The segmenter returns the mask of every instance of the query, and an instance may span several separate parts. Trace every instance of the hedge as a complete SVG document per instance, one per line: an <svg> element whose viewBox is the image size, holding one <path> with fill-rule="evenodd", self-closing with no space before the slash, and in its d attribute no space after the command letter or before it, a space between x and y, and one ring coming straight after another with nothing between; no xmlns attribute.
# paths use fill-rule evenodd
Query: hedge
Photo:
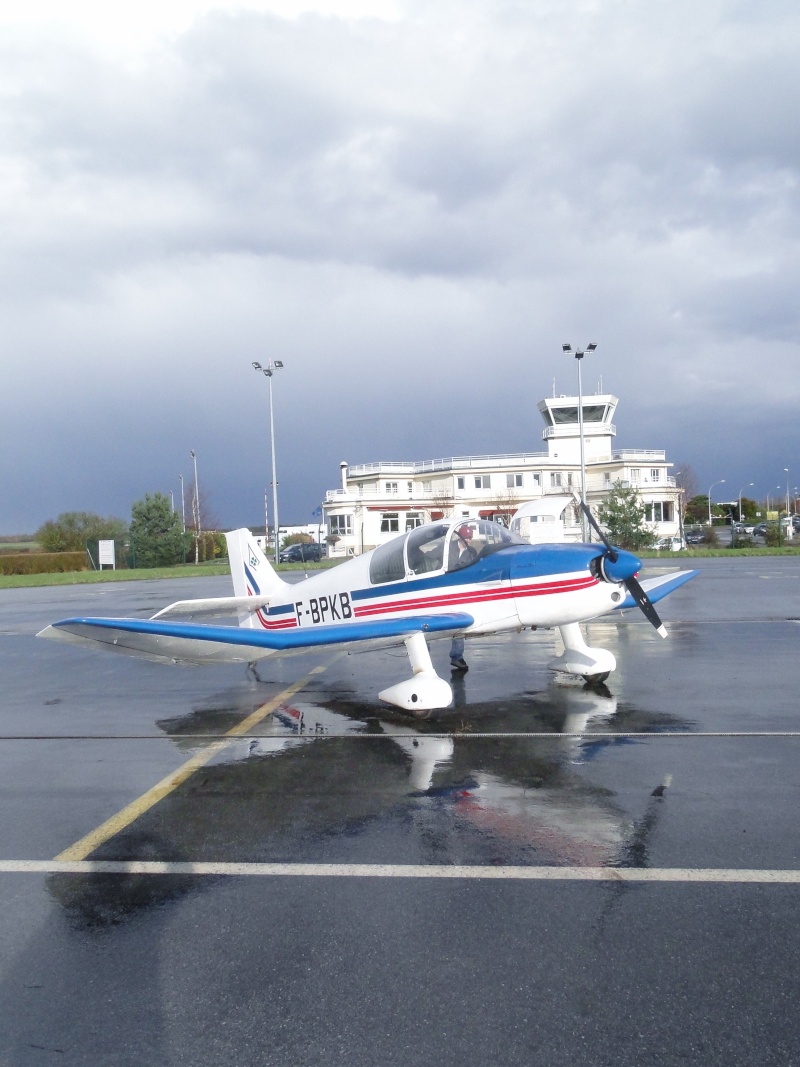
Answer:
<svg viewBox="0 0 800 1067"><path fill-rule="evenodd" d="M6 554L0 555L0 574L10 575L15 574L19 575L84 571L89 569L89 563L85 552L75 552L49 553L28 553Z"/></svg>

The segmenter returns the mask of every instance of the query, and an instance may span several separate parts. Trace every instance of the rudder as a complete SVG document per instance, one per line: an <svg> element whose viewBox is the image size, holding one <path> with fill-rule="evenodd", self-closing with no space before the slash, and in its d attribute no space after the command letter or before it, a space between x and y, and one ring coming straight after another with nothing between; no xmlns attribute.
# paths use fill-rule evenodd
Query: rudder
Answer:
<svg viewBox="0 0 800 1067"><path fill-rule="evenodd" d="M229 561L235 597L267 596L271 598L285 591L289 587L277 574L259 547L251 532L245 528L226 533ZM237 618L241 627L255 628L260 625L253 613L240 613Z"/></svg>

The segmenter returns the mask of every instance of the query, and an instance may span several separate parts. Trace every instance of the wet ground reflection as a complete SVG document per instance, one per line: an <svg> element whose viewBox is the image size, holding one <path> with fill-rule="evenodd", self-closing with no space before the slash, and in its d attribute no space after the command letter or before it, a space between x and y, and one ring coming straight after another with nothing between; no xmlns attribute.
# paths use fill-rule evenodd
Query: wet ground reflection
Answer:
<svg viewBox="0 0 800 1067"><path fill-rule="evenodd" d="M468 723L452 708L422 722L354 699L348 692L322 700L316 693L282 706L259 726L259 735L236 738L183 785L92 854L93 859L217 860L227 862L316 862L647 866L649 840L657 821L660 798L644 796L637 811L628 811L620 798L585 775L582 770L608 746L627 742L614 735L622 731L686 730L688 724L676 716L652 716L621 704L607 691L553 683L544 691L520 693L499 704L473 705ZM144 909L164 904L198 885L189 877L51 876L48 887L74 923L89 928L115 924ZM257 697L251 690L234 692L158 725L181 746L195 749L206 743L198 735L219 734L249 713ZM610 736L576 737L585 730Z"/></svg>

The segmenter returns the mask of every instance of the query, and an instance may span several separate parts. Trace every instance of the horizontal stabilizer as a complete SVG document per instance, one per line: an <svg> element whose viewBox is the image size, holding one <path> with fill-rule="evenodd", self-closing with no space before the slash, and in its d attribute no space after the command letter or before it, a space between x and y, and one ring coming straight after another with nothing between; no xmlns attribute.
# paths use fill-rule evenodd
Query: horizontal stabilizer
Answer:
<svg viewBox="0 0 800 1067"><path fill-rule="evenodd" d="M416 632L433 633L464 630L473 624L474 618L464 612L321 626L312 626L272 632L231 626L213 626L155 620L100 618L72 618L55 623L41 631L37 636L80 644L95 644L113 651L174 662L251 661L272 653L300 652L317 647L367 643L386 644L395 639L403 639Z"/></svg>
<svg viewBox="0 0 800 1067"><path fill-rule="evenodd" d="M651 603L656 603L678 588L698 575L699 570L687 570L685 571L675 571L656 577L643 580L639 583L649 599ZM616 606L614 610L619 610L637 607L636 601L629 593L625 600Z"/></svg>
<svg viewBox="0 0 800 1067"><path fill-rule="evenodd" d="M245 612L254 613L263 608L268 606L271 598L267 596L246 596L244 597L224 597L179 601L167 606L151 617L153 620L174 617L188 618L211 617L226 617L235 616Z"/></svg>

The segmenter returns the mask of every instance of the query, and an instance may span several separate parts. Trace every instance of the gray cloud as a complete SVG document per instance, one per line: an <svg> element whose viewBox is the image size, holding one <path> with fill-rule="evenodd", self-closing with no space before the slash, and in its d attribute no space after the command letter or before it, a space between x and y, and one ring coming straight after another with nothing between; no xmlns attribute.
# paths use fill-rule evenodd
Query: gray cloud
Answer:
<svg viewBox="0 0 800 1067"><path fill-rule="evenodd" d="M0 44L0 205L5 241L0 260L0 300L9 359L0 406L7 463L0 527L32 528L60 510L86 508L127 514L133 498L189 475L188 448L197 447L221 523L257 522L264 479L264 404L248 363L271 353L287 362L277 389L283 515L303 519L338 477L338 462L542 448L536 403L558 378L560 392L573 388L574 367L559 354L561 341L600 341L592 372L620 397L620 444L665 448L712 481L723 458L735 480L770 482L787 464L787 446L770 434L726 435L722 455L709 413L727 426L785 423L796 408L798 245L797 16L791 4L734 2L637 7L622 1L519 4L472 0L458 5L407 3L398 22L214 13L127 64L52 34Z"/></svg>

